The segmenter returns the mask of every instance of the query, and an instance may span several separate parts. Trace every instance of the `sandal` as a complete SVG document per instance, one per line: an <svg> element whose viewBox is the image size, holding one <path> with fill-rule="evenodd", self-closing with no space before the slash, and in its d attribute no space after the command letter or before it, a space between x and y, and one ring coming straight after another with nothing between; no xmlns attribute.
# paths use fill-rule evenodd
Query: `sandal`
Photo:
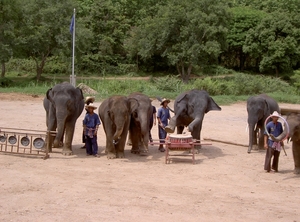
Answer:
<svg viewBox="0 0 300 222"><path fill-rule="evenodd" d="M160 152L165 152L165 149L162 147L158 149Z"/></svg>

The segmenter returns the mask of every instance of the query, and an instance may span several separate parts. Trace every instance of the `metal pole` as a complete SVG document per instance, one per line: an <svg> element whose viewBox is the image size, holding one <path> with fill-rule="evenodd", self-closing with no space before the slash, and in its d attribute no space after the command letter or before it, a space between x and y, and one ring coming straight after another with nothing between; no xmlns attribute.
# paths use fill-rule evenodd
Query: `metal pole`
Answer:
<svg viewBox="0 0 300 222"><path fill-rule="evenodd" d="M71 83L75 88L76 86L76 76L74 74L74 68L75 52L75 23L76 25L75 18L75 7L74 9L74 15L73 13L74 20L73 31L72 36L73 42L72 46L73 44L72 55L72 74Z"/></svg>

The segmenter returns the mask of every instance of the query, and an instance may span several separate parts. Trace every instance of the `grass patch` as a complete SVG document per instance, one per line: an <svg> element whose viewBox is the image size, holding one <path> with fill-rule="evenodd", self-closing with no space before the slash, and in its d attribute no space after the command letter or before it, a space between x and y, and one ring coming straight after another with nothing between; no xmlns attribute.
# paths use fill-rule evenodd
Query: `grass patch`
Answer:
<svg viewBox="0 0 300 222"><path fill-rule="evenodd" d="M220 105L226 105L241 101L246 101L250 95L256 95L261 93L265 93L272 97L279 102L292 103L300 103L299 98L299 90L294 86L278 78L264 77L266 76L235 73L225 77L217 78L210 77L193 79L187 84L182 83L178 76L172 76L170 75L161 77L153 76L148 79L141 79L133 80L129 75L123 76L119 79L119 76L114 79L108 78L77 78L77 84L83 83L87 85L98 92L96 96L97 100L102 100L113 95L128 95L134 92L140 92L145 94L152 98L163 97L174 99L182 92L193 89L206 90L214 99ZM69 81L68 77L62 78L43 78L38 82L32 76L28 77L22 77L13 75L12 77L8 77L3 80L9 83L7 86L0 86L0 92L11 92L31 94L41 95L45 95L46 91L58 83L65 81Z"/></svg>

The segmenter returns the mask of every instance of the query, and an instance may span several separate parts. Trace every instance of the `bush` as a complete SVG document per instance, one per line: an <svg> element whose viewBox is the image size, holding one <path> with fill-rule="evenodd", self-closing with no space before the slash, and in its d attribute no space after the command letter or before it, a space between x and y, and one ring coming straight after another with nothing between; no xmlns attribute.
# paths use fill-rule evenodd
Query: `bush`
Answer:
<svg viewBox="0 0 300 222"><path fill-rule="evenodd" d="M177 78L179 77L177 76L167 75L169 76L157 78L153 78L154 83L158 90L172 92L180 92L182 88L182 84L183 84L181 80Z"/></svg>
<svg viewBox="0 0 300 222"><path fill-rule="evenodd" d="M0 87L4 87L2 88L7 87L11 87L12 86L14 82L11 80L7 78L3 77L1 77L0 80Z"/></svg>

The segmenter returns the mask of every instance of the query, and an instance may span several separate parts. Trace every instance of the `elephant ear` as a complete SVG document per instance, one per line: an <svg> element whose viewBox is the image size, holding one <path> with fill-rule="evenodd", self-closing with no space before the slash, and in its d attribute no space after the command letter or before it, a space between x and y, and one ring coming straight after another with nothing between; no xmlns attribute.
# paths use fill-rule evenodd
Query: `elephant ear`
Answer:
<svg viewBox="0 0 300 222"><path fill-rule="evenodd" d="M270 107L267 101L265 100L264 99L265 104L264 111L264 117L267 118L271 113Z"/></svg>
<svg viewBox="0 0 300 222"><path fill-rule="evenodd" d="M212 110L216 110L220 111L221 109L221 107L217 105L215 101L209 96L208 95L208 100L207 109L206 107L205 113L206 113Z"/></svg>
<svg viewBox="0 0 300 222"><path fill-rule="evenodd" d="M176 98L177 103L178 103L186 97L188 96L189 90L188 92L181 94Z"/></svg>
<svg viewBox="0 0 300 222"><path fill-rule="evenodd" d="M83 93L81 88L77 87L76 86L76 91L77 89L80 93L81 97L81 99L84 99Z"/></svg>
<svg viewBox="0 0 300 222"><path fill-rule="evenodd" d="M52 103L54 103L53 98L52 100L53 95L52 88L51 88L47 90L46 94L46 98Z"/></svg>
<svg viewBox="0 0 300 222"><path fill-rule="evenodd" d="M137 99L133 98L129 98L128 101L128 107L130 111L130 113L132 113L136 111L139 106L139 103Z"/></svg>

